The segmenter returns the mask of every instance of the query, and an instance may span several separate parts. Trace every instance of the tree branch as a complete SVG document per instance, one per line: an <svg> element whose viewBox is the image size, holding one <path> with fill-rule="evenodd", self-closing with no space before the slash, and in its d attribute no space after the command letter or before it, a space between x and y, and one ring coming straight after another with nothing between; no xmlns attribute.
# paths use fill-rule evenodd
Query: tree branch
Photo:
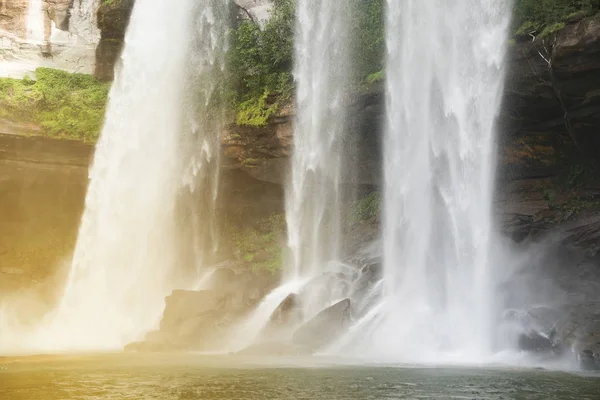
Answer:
<svg viewBox="0 0 600 400"><path fill-rule="evenodd" d="M569 112L557 83L553 68L553 55L556 44L556 38L554 38L554 43L551 44L549 48L546 46L546 42L544 40L544 50L547 56L544 56L540 50L538 53L543 60L547 63L550 80L552 88L557 99L564 114L563 116L565 124L565 127L574 145L582 157L586 158L583 149L578 140L571 121Z"/></svg>
<svg viewBox="0 0 600 400"><path fill-rule="evenodd" d="M256 19L254 17L249 10L236 3L236 5L240 10L244 12L249 19L254 23L257 23Z"/></svg>

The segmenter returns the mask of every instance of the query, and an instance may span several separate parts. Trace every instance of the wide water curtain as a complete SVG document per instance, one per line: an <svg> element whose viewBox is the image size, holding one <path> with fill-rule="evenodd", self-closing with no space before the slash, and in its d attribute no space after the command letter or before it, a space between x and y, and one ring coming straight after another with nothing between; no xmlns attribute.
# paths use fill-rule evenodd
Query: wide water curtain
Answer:
<svg viewBox="0 0 600 400"><path fill-rule="evenodd" d="M341 7L336 2L316 0L297 0L295 51L295 68L294 73L297 84L297 116L295 128L291 175L287 189L286 208L291 256L290 266L287 271L289 279L305 279L316 276L323 271L328 261L337 259L339 255L341 194L343 155L343 137L345 130L346 112L344 106L344 94L350 77L349 32L349 7Z"/></svg>
<svg viewBox="0 0 600 400"><path fill-rule="evenodd" d="M494 170L494 122L500 105L504 74L505 49L512 2L503 0L458 0L439 2L416 0L388 0L387 31L387 127L384 140L384 286L385 309L374 347L384 355L415 361L439 361L441 353L464 361L471 357L477 361L492 350L492 327L495 313L494 260L489 253L494 241L491 211Z"/></svg>
<svg viewBox="0 0 600 400"><path fill-rule="evenodd" d="M222 77L229 3L215 0L182 0L174 8L172 0L137 0L132 14L119 70L111 91L105 124L97 147L83 215L68 282L59 309L38 334L26 340L29 348L55 350L80 350L117 349L131 341L137 340L157 324L164 306L164 298L175 288L191 288L199 276L197 252L192 245L204 242L191 237L196 234L193 224L198 213L212 214L209 206L214 203L215 168L218 151L218 130L222 114L218 109L218 85L208 81ZM192 208L198 202L208 206Z"/></svg>

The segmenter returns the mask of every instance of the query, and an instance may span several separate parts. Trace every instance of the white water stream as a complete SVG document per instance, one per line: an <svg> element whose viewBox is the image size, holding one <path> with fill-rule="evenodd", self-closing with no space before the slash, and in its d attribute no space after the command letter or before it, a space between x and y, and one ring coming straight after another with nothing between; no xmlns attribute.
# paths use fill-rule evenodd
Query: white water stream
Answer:
<svg viewBox="0 0 600 400"><path fill-rule="evenodd" d="M340 7L336 2L313 0L298 0L297 5L295 51L295 77L297 84L297 116L294 135L294 151L292 156L291 171L286 196L286 213L288 228L288 242L291 252L290 264L285 268L289 279L308 278L320 275L328 262L338 258L341 225L340 216L342 197L343 140L345 132L346 112L344 106L344 98L350 78L349 25L348 7Z"/></svg>
<svg viewBox="0 0 600 400"><path fill-rule="evenodd" d="M285 260L284 282L263 300L257 309L250 315L238 334L231 342L234 348L239 349L252 344L269 321L272 314L283 300L291 293L299 293L305 284L322 275L330 261L339 259L342 195L342 178L344 162L343 145L346 117L344 98L351 75L349 43L349 9L330 1L310 0L298 0L296 11L295 66L297 113L294 134L294 148L286 195L286 214L290 260ZM315 294L304 289L300 301L308 307L303 314L313 316L330 303L314 304Z"/></svg>
<svg viewBox="0 0 600 400"><path fill-rule="evenodd" d="M28 4L26 22L27 36L27 40L37 43L39 42L43 42L45 38L44 31L44 19L42 9L42 0L29 0Z"/></svg>
<svg viewBox="0 0 600 400"><path fill-rule="evenodd" d="M501 267L490 254L495 241L491 209L495 163L494 124L499 108L503 89L506 42L511 13L511 1L499 0L429 2L420 0L388 0L387 21L387 128L384 141L384 203L383 207L384 273L384 299L383 320L371 336L369 352L378 357L409 362L438 362L444 360L480 362L493 353L493 327L496 316L495 270Z"/></svg>
<svg viewBox="0 0 600 400"><path fill-rule="evenodd" d="M77 243L64 294L58 309L34 332L19 332L7 315L0 315L0 351L61 351L119 349L128 342L138 340L158 322L164 306L164 298L175 288L192 288L201 276L202 256L208 249L197 249L208 241L196 238L199 212L206 216L203 226L210 232L216 192L218 136L222 115L218 81L222 78L226 45L228 5L220 0L184 0L174 7L171 0L137 0L131 18L120 70L112 87L105 125L97 147Z"/></svg>

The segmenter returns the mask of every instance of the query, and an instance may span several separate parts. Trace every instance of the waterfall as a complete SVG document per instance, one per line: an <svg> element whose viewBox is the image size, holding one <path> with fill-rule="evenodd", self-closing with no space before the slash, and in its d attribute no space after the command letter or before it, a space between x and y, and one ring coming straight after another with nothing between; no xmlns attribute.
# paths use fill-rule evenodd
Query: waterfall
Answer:
<svg viewBox="0 0 600 400"><path fill-rule="evenodd" d="M385 311L372 341L374 354L398 360L439 362L443 353L453 360L478 362L492 351L494 313L494 269L503 267L495 264L491 251L494 244L494 230L491 209L495 162L494 123L500 105L504 76L505 52L512 2L501 0L427 2L420 0L388 0L387 31L387 127L384 140L384 196L383 215Z"/></svg>
<svg viewBox="0 0 600 400"><path fill-rule="evenodd" d="M286 213L288 228L288 242L291 252L291 261L287 272L291 279L303 279L316 276L322 272L327 262L338 258L340 237L342 192L343 144L346 116L344 100L350 77L349 32L348 7L341 7L334 2L314 0L298 0L297 5L297 19L295 45L295 69L297 112L294 136L294 150L291 163L291 171L286 194Z"/></svg>
<svg viewBox="0 0 600 400"><path fill-rule="evenodd" d="M32 337L17 338L16 344L0 337L2 345L13 351L19 346L37 350L84 350L117 349L141 336L157 324L164 306L164 298L175 288L193 288L201 274L203 252L207 254L206 235L212 234L218 159L218 136L223 118L222 84L229 5L221 0L183 0L175 8L170 0L137 0L133 11L119 70L111 91L105 124L96 151L83 215L67 284L59 307ZM206 231L204 237L196 237L202 225Z"/></svg>
<svg viewBox="0 0 600 400"><path fill-rule="evenodd" d="M286 215L290 253L289 259L284 261L284 282L266 297L259 306L238 328L230 341L232 351L237 351L261 339L260 334L270 320L272 314L284 299L291 293L299 293L304 308L304 315L310 317L331 304L330 296L317 296L313 291L328 292L327 281L319 282L319 278L328 268L329 262L338 260L340 239L341 223L343 157L346 114L344 100L350 78L349 29L349 7L340 7L333 2L316 0L296 0L295 60L296 101L297 111L294 133L294 147L286 191Z"/></svg>
<svg viewBox="0 0 600 400"><path fill-rule="evenodd" d="M28 4L26 22L27 36L27 40L36 43L40 43L44 42L45 38L44 19L42 8L42 0L28 0Z"/></svg>

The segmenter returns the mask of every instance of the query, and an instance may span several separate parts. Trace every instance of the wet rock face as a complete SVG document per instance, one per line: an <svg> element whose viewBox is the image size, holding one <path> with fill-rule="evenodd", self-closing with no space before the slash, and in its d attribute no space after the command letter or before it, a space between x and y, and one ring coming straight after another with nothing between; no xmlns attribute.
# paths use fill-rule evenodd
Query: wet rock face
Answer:
<svg viewBox="0 0 600 400"><path fill-rule="evenodd" d="M70 10L73 5L73 0L44 0L42 4L42 10L46 13L48 17L54 24L58 29L65 31L69 31L69 22L71 14Z"/></svg>
<svg viewBox="0 0 600 400"><path fill-rule="evenodd" d="M301 307L300 300L297 294L292 293L286 297L272 314L270 320L270 324L278 326L290 325L301 318Z"/></svg>
<svg viewBox="0 0 600 400"><path fill-rule="evenodd" d="M322 311L309 321L300 327L294 334L292 339L293 343L311 350L315 350L324 346L333 341L346 331L349 327L351 323L351 303L350 299L345 299Z"/></svg>
<svg viewBox="0 0 600 400"><path fill-rule="evenodd" d="M538 353L552 353L557 354L562 352L561 346L555 340L555 331L552 331L549 336L543 335L539 332L531 331L520 335L518 341L518 346L520 350Z"/></svg>
<svg viewBox="0 0 600 400"><path fill-rule="evenodd" d="M597 287L600 280L600 259L597 255L600 227L597 217L574 222L569 226L555 228L553 232L555 239L546 244L540 253L542 257L529 259L530 265L513 277L512 287L508 291L515 298L527 293L529 304L547 304L552 306L537 306L513 313L508 319L516 321L522 332L518 339L518 346L521 350L533 353L551 355L571 354L579 363L582 369L600 369L600 292Z"/></svg>
<svg viewBox="0 0 600 400"><path fill-rule="evenodd" d="M227 168L243 170L252 177L261 181L283 185L287 175L289 159L292 151L293 137L293 114L281 116L267 126L261 127L247 127L232 125L221 134L221 141L224 163Z"/></svg>
<svg viewBox="0 0 600 400"><path fill-rule="evenodd" d="M512 178L528 178L552 175L562 166L581 162L586 158L600 160L600 136L598 132L600 121L600 15L586 20L573 21L555 35L534 41L520 41L509 46L508 53L509 60L504 100L498 121L501 176ZM221 137L226 167L242 169L256 179L271 183L282 184L286 176L293 139L293 123L294 109L285 109L265 127L254 128L231 126ZM374 86L370 92L362 94L351 104L349 131L357 150L353 156L353 166L359 184L377 185L380 181L381 137L383 130L385 96L382 86ZM122 0L110 5L102 5L98 12L98 23L103 35L97 49L96 76L103 80L113 80L113 70L122 49L124 37L134 0ZM270 6L268 0L237 0L237 6L247 18L254 19Z"/></svg>
<svg viewBox="0 0 600 400"><path fill-rule="evenodd" d="M7 131L14 134L0 134L0 303L7 297L26 290L40 294L50 309L54 304L55 296L59 296L66 278L62 273L65 261L71 257L81 217L88 180L88 167L94 147L79 142L19 136L22 132L29 133L30 129L6 126L0 117L0 132ZM23 310L23 318L28 310Z"/></svg>
<svg viewBox="0 0 600 400"><path fill-rule="evenodd" d="M214 350L225 344L233 326L241 321L274 286L276 282L270 276L253 274L249 272L237 272L229 268L224 267L214 273L207 285L211 290L193 291L177 290L165 299L165 305L159 331L150 332L143 341L129 344L125 349L131 351L157 352L179 350Z"/></svg>
<svg viewBox="0 0 600 400"><path fill-rule="evenodd" d="M600 335L596 334L588 338L580 343L577 350L578 358L580 365L582 369L587 370L600 371Z"/></svg>
<svg viewBox="0 0 600 400"><path fill-rule="evenodd" d="M600 161L600 46L600 15L595 17L570 23L567 27L551 37L511 44L508 49L508 63L505 95L498 122L500 176L508 178L539 178L556 174L559 169L591 160L596 163ZM246 128L234 127L222 138L226 159L233 164L246 169L258 179L281 184L293 139L293 126L289 117L295 110L287 110L284 119L277 118L266 128ZM348 130L358 148L353 157L353 167L357 170L358 183L376 185L380 183L381 137L383 130L385 96L382 87L373 87L371 91L358 96L352 105Z"/></svg>
<svg viewBox="0 0 600 400"><path fill-rule="evenodd" d="M0 70L0 75L19 79L28 76L34 78L36 68L43 67L59 69L71 72L92 73L95 62L95 40L89 40L80 36L81 21L71 17L80 15L79 2L74 4L74 0L40 0L36 2L31 2L27 0L2 0L0 4L0 57L3 61ZM36 17L29 19L29 14Z"/></svg>
<svg viewBox="0 0 600 400"><path fill-rule="evenodd" d="M4 0L0 2L0 29L15 35L22 39L26 39L27 33L27 17L30 5L28 0ZM74 0L41 0L41 9L42 17L46 19L45 26L49 33L51 22L57 28L64 31L69 31L69 20L71 13L71 9Z"/></svg>
<svg viewBox="0 0 600 400"><path fill-rule="evenodd" d="M600 21L599 15L588 19L573 22L556 34L546 38L516 43L509 47L509 65L504 100L499 121L503 151L501 158L505 173L518 177L532 177L552 173L561 162L586 159L598 160L600 156L600 136L597 129L600 123Z"/></svg>
<svg viewBox="0 0 600 400"><path fill-rule="evenodd" d="M160 325L160 331L177 334L180 328L189 320L220 309L220 301L218 293L212 290L201 291L197 292L193 291L176 290L165 300L166 305Z"/></svg>
<svg viewBox="0 0 600 400"><path fill-rule="evenodd" d="M120 0L110 3L102 3L97 13L98 27L101 32L101 37L96 50L96 61L95 76L99 79L105 81L110 81L114 79L114 69L122 51L124 43L125 34L133 8L135 0Z"/></svg>

